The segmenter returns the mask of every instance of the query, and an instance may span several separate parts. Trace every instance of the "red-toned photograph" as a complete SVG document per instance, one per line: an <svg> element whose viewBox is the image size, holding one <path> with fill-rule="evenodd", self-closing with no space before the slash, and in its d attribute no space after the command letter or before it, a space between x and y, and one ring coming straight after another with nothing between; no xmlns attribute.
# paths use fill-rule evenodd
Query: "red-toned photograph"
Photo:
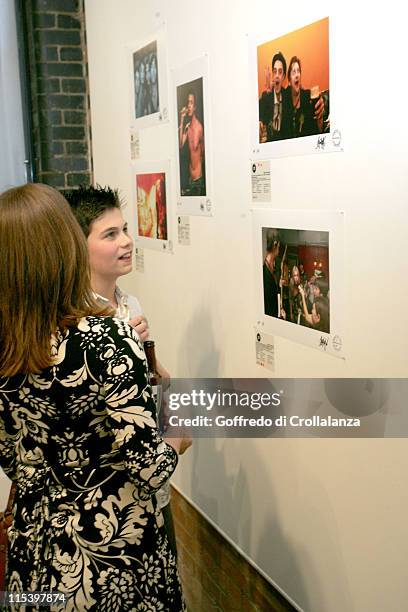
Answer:
<svg viewBox="0 0 408 612"><path fill-rule="evenodd" d="M136 175L137 208L138 230L138 236L162 240L168 240L167 215L166 188L166 176L164 172L156 173L141 173Z"/></svg>

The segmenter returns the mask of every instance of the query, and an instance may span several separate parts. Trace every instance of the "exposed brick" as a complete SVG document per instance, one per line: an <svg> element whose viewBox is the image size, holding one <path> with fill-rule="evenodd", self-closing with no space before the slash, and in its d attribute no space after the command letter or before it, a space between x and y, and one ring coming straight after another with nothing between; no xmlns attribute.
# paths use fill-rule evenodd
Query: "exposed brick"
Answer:
<svg viewBox="0 0 408 612"><path fill-rule="evenodd" d="M68 174L67 177L67 185L71 187L75 187L81 185L87 185L91 184L91 177L90 173L75 173L73 174Z"/></svg>
<svg viewBox="0 0 408 612"><path fill-rule="evenodd" d="M92 160L90 150L90 129L88 122L89 96L87 96L87 66L84 60L86 56L85 47L85 37L82 32L84 4L83 0L28 0L22 3L27 27L27 39L30 75L29 92L31 98L32 118L32 138L35 154L33 162L34 179L45 182L61 189L76 186L80 183L88 185L92 183Z"/></svg>
<svg viewBox="0 0 408 612"><path fill-rule="evenodd" d="M37 81L37 87L38 93L56 93L60 92L60 79L55 78L51 79L43 78L39 78Z"/></svg>
<svg viewBox="0 0 408 612"><path fill-rule="evenodd" d="M272 593L272 590L264 580L262 586L251 588L249 600L257 606L260 611L267 609L276 612L285 612L292 609L289 605L279 593Z"/></svg>
<svg viewBox="0 0 408 612"><path fill-rule="evenodd" d="M49 62L58 61L58 48L54 46L52 47L42 47L39 51L39 58L41 62ZM44 72L44 69L42 69L42 72Z"/></svg>
<svg viewBox="0 0 408 612"><path fill-rule="evenodd" d="M220 599L221 595L220 590L216 582L208 573L204 567L200 567L200 571L199 578L202 587L211 599L212 599L217 603ZM213 577L216 578L216 575Z"/></svg>
<svg viewBox="0 0 408 612"><path fill-rule="evenodd" d="M58 171L67 173L68 172L80 172L88 170L88 160L85 158L68 157L64 156L60 156L58 157L52 157L44 161L43 166L43 171Z"/></svg>
<svg viewBox="0 0 408 612"><path fill-rule="evenodd" d="M76 173L84 172L88 170L89 165L88 160L86 157L68 157L65 159L70 160L69 164L70 168L67 167L67 171L73 171Z"/></svg>
<svg viewBox="0 0 408 612"><path fill-rule="evenodd" d="M66 126L62 127L56 127L52 129L52 136L54 140L81 140L85 138L85 131L84 127L77 127Z"/></svg>
<svg viewBox="0 0 408 612"><path fill-rule="evenodd" d="M87 143L82 141L77 141L79 142L66 142L65 147L67 156L68 155L84 155L88 154L88 147Z"/></svg>
<svg viewBox="0 0 408 612"><path fill-rule="evenodd" d="M68 77L83 77L83 68L82 64L78 63L66 63L56 62L54 63L48 63L44 68L42 72L50 76L51 77L55 76Z"/></svg>
<svg viewBox="0 0 408 612"><path fill-rule="evenodd" d="M55 128L47 123L40 120L39 128L38 132L39 132L40 139L43 143L44 142L52 140L52 133Z"/></svg>
<svg viewBox="0 0 408 612"><path fill-rule="evenodd" d="M64 174L51 173L45 172L41 172L39 175L40 182L41 182L45 183L54 187L64 187L65 185L65 178Z"/></svg>
<svg viewBox="0 0 408 612"><path fill-rule="evenodd" d="M229 611L233 612L237 611L241 611L242 607L243 595L241 591L237 585L230 585L227 591L220 591L220 597L219 601L222 608Z"/></svg>
<svg viewBox="0 0 408 612"><path fill-rule="evenodd" d="M224 612L218 605L216 600L203 589L202 588L200 595L200 606L198 609L202 612Z"/></svg>
<svg viewBox="0 0 408 612"><path fill-rule="evenodd" d="M198 572L198 569L195 562L193 557L189 553L188 549L182 546L178 546L179 562L180 567L183 568L183 573L187 575L191 578L193 576L197 576Z"/></svg>
<svg viewBox="0 0 408 612"><path fill-rule="evenodd" d="M41 46L46 45L80 45L81 41L80 32L75 30L35 30L35 40L36 44Z"/></svg>
<svg viewBox="0 0 408 612"><path fill-rule="evenodd" d="M58 28L67 29L75 29L79 30L81 28L81 24L79 20L71 16L67 15L59 15L58 17L57 24Z"/></svg>
<svg viewBox="0 0 408 612"><path fill-rule="evenodd" d="M172 508L176 531L177 544L179 551L179 565L188 609L194 612L207 612L211 610L223 612L294 612L293 607L240 555L238 551L227 542L220 533L216 530L177 492L173 490L172 501Z"/></svg>
<svg viewBox="0 0 408 612"><path fill-rule="evenodd" d="M42 126L47 126L62 125L62 112L58 110L50 110L46 109L40 111L40 121Z"/></svg>
<svg viewBox="0 0 408 612"><path fill-rule="evenodd" d="M63 61L78 61L82 62L83 60L83 53L80 47L61 47L60 50L60 60Z"/></svg>
<svg viewBox="0 0 408 612"><path fill-rule="evenodd" d="M55 27L55 15L53 14L41 13L35 13L33 17L33 22L34 28L38 29L41 28L51 28Z"/></svg>
<svg viewBox="0 0 408 612"><path fill-rule="evenodd" d="M200 602L201 598L201 589L199 583L196 581L191 581L183 580L182 576L182 580L184 596L188 605L187 607L189 612L200 612L201 608Z"/></svg>
<svg viewBox="0 0 408 612"><path fill-rule="evenodd" d="M42 12L53 11L69 13L74 12L78 12L79 7L78 0L36 0L35 5L37 11Z"/></svg>
<svg viewBox="0 0 408 612"><path fill-rule="evenodd" d="M74 79L62 79L62 91L66 93L86 93L86 81L82 78L76 78Z"/></svg>
<svg viewBox="0 0 408 612"><path fill-rule="evenodd" d="M64 153L64 143L57 141L49 141L45 142L40 142L40 152L42 158L47 158L55 155L59 155Z"/></svg>
<svg viewBox="0 0 408 612"><path fill-rule="evenodd" d="M86 96L82 95L61 95L56 94L54 95L47 96L47 99L43 101L43 104L51 108L64 109L86 109Z"/></svg>
<svg viewBox="0 0 408 612"><path fill-rule="evenodd" d="M86 121L86 112L76 111L65 111L64 114L64 121L65 125L84 125Z"/></svg>

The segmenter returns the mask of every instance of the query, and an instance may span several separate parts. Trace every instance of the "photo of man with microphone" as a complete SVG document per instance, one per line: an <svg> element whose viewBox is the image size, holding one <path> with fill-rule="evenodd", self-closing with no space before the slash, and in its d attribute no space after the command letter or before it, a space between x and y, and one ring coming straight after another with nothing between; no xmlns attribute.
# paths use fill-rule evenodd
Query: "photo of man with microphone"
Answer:
<svg viewBox="0 0 408 612"><path fill-rule="evenodd" d="M180 182L180 190L181 196L206 196L205 163L204 130L203 103L203 79L200 78L177 87L177 103L179 119L178 128L179 156Z"/></svg>

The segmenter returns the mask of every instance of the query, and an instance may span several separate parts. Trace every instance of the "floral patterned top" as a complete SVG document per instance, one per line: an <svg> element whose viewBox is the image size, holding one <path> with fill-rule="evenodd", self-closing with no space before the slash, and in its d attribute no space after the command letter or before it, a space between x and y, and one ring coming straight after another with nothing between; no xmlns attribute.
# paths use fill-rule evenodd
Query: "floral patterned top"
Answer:
<svg viewBox="0 0 408 612"><path fill-rule="evenodd" d="M9 531L9 548L6 589L12 592L53 590L66 594L66 611L124 612L129 610L156 612L162 611L177 612L185 609L175 559L169 546L160 510L156 509L155 493L171 475L177 463L177 454L159 435L156 426L154 405L148 384L145 356L137 335L125 322L113 318L86 317L75 327L52 338L54 365L37 374L0 378L0 465L17 486L13 523Z"/></svg>

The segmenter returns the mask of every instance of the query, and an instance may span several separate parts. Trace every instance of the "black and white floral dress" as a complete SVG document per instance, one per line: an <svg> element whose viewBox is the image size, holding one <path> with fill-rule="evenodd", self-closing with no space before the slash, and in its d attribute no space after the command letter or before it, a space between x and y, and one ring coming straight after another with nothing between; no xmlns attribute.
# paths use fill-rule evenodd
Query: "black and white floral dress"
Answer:
<svg viewBox="0 0 408 612"><path fill-rule="evenodd" d="M66 611L124 612L130 610L147 612L182 611L184 607L175 558L169 547L161 513L156 508L154 494L172 474L177 463L177 453L159 437L156 427L155 411L147 378L145 355L136 333L124 322L113 318L86 317L77 326L52 338L53 366L37 374L0 378L0 465L17 486L13 524L9 531L7 586L8 591L59 591L67 596Z"/></svg>

